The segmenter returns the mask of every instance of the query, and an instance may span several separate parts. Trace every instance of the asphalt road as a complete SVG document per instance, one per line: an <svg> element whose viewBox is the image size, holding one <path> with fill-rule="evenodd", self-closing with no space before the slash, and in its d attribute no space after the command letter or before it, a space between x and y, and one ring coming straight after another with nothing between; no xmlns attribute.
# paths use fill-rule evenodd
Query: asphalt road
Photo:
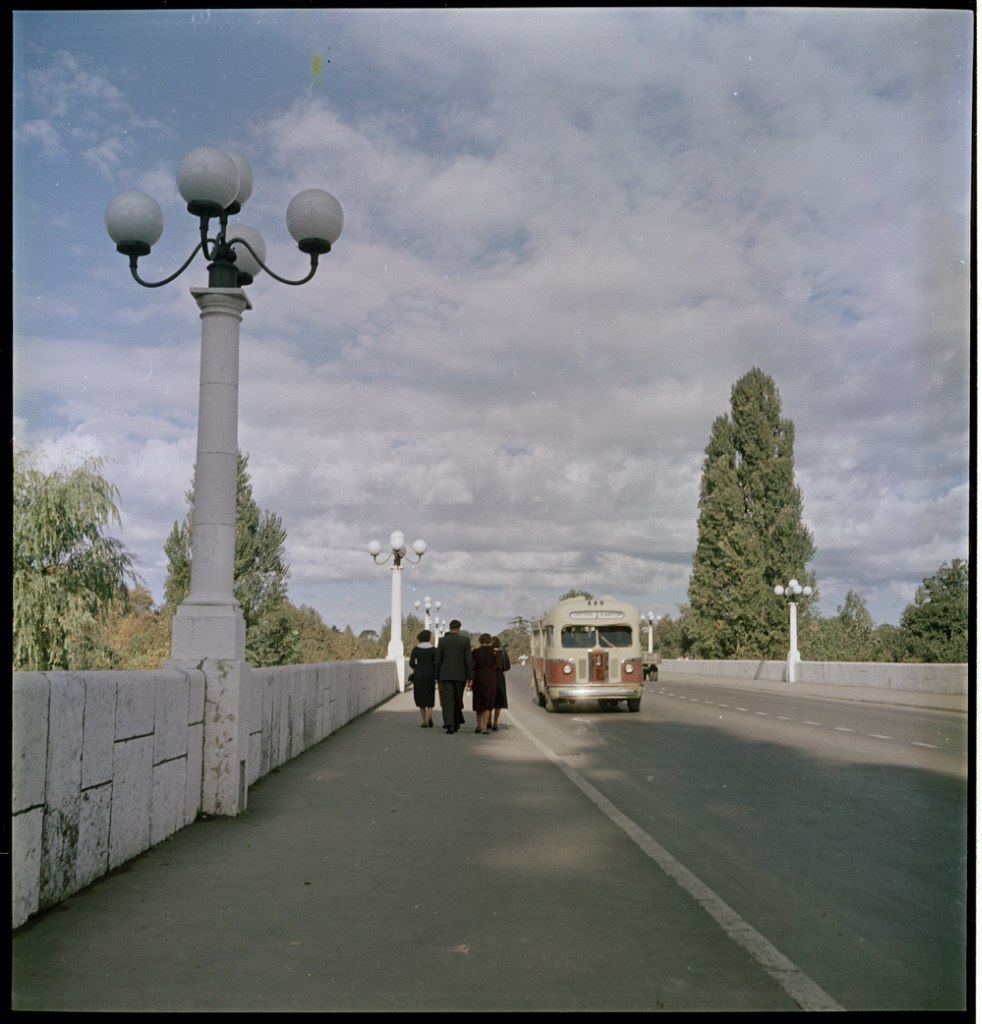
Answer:
<svg viewBox="0 0 982 1024"><path fill-rule="evenodd" d="M967 999L968 723L966 714L926 709L676 681L648 684L640 713L604 712L591 703L562 708L554 715L524 703L516 705L515 717L563 760L845 1008L862 1009L963 1009Z"/></svg>

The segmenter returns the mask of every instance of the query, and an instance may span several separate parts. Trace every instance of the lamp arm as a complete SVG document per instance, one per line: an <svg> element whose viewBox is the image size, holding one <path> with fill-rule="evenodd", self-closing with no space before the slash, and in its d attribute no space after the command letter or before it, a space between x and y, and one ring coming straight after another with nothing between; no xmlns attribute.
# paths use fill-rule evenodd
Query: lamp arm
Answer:
<svg viewBox="0 0 982 1024"><path fill-rule="evenodd" d="M276 274L262 260L247 240L240 238L233 238L226 243L230 248L232 244L240 244L246 248L256 260L260 267L276 280L281 283L295 286L304 284L313 278L318 268L318 252L310 252L311 265L309 273L300 280L288 280Z"/></svg>
<svg viewBox="0 0 982 1024"><path fill-rule="evenodd" d="M142 279L137 272L137 263L139 258L139 254L135 252L130 252L130 270L133 277L139 284L145 287L152 288L160 287L169 283L177 278L185 271L199 251L203 248L202 243L199 242L181 267L174 273L161 281L155 282L149 282Z"/></svg>

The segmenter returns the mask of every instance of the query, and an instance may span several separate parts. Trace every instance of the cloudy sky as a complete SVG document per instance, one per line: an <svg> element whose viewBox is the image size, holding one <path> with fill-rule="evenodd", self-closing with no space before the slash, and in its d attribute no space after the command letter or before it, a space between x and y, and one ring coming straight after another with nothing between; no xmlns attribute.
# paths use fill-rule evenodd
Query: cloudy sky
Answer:
<svg viewBox="0 0 982 1024"><path fill-rule="evenodd" d="M813 563L825 615L835 614L850 589L860 593L876 621L896 624L919 583L949 560L969 556L971 15L968 10L756 8L39 11L14 14L14 438L54 463L99 455L121 495L122 537L157 602L163 598L165 536L184 512L195 458L200 321L188 289L208 283L201 256L178 281L153 291L136 285L104 229L105 207L116 193L139 188L161 202L166 230L140 272L154 280L176 271L198 239L174 180L181 157L200 144L239 151L253 165L255 188L239 219L263 233L272 270L300 278L307 264L285 230L284 211L295 192L315 186L335 194L345 210L345 232L311 283L294 289L260 274L241 331L239 447L248 455L256 502L284 519L293 603L313 606L329 624L378 629L389 614L390 570L373 564L366 545L398 529L430 545L421 563L403 572L403 612L427 595L475 631L533 615L572 587L621 596L661 616L684 604L697 532L698 488L712 420L728 410L733 382L755 366L773 378L796 432L796 475L818 552Z"/></svg>

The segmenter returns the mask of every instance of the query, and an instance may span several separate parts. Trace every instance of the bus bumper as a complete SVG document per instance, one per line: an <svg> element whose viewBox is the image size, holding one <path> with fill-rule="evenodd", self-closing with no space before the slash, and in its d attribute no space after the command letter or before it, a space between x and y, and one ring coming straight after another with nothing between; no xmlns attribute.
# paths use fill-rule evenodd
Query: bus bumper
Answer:
<svg viewBox="0 0 982 1024"><path fill-rule="evenodd" d="M643 686L607 686L601 687L595 686L573 685L561 686L549 686L545 688L550 698L554 700L595 699L599 700L608 699L620 700L641 698L643 694Z"/></svg>

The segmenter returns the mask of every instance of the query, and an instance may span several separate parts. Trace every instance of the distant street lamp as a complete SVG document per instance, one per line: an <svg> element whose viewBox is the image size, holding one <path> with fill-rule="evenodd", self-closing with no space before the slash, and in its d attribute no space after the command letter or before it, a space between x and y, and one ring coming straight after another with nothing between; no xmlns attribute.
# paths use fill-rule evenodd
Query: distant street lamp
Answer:
<svg viewBox="0 0 982 1024"><path fill-rule="evenodd" d="M208 288L191 288L202 319L197 448L193 509L192 569L189 594L177 609L172 625L172 664L201 666L206 678L206 728L204 750L213 763L205 765L202 809L208 813L234 815L245 806L245 767L248 744L241 691L245 670L245 631L243 615L233 590L236 523L239 329L243 311L253 308L243 289L263 270L282 284L301 285L315 275L320 255L328 253L343 229L343 213L337 199L320 189L307 189L293 198L285 211L288 230L311 262L307 275L295 281L280 277L266 266L264 240L253 227L228 223L251 195L254 180L249 162L235 152L200 146L181 159L176 182L190 214L198 219L200 239L178 271L158 282L145 281L138 272L138 259L149 254L163 232L163 214L157 202L144 192L128 191L113 198L106 209L105 226L118 251L128 257L131 276L143 287L157 288L178 278L201 250L208 263Z"/></svg>
<svg viewBox="0 0 982 1024"><path fill-rule="evenodd" d="M648 630L648 645L647 649L649 654L653 654L653 624L655 620L654 612L650 611L646 614L641 612L641 620L642 624L647 624Z"/></svg>
<svg viewBox="0 0 982 1024"><path fill-rule="evenodd" d="M399 691L405 691L405 654L402 636L401 589L402 561L407 560L412 564L418 564L427 548L426 542L417 539L413 544L413 550L417 556L415 560L407 559L407 552L404 535L401 531L393 531L390 538L391 553L381 558L382 544L374 540L368 545L368 550L377 564L384 564L392 559L391 619L390 636L387 652L387 659L396 661Z"/></svg>
<svg viewBox="0 0 982 1024"><path fill-rule="evenodd" d="M441 601L432 602L430 596L425 596L423 600L422 607L424 615L424 628L435 633L438 628L439 620L435 618L431 618L431 611L435 612L439 610L441 606ZM422 604L418 600L414 602L414 606L419 613ZM434 640L439 638L434 635Z"/></svg>
<svg viewBox="0 0 982 1024"><path fill-rule="evenodd" d="M803 586L795 579L791 579L786 586L778 585L774 587L774 593L778 596L785 596L788 600L790 619L790 640L787 661L787 674L789 683L795 683L797 679L797 666L800 662L801 658L797 643L797 598L802 595L806 597L812 595L812 588L808 586Z"/></svg>

